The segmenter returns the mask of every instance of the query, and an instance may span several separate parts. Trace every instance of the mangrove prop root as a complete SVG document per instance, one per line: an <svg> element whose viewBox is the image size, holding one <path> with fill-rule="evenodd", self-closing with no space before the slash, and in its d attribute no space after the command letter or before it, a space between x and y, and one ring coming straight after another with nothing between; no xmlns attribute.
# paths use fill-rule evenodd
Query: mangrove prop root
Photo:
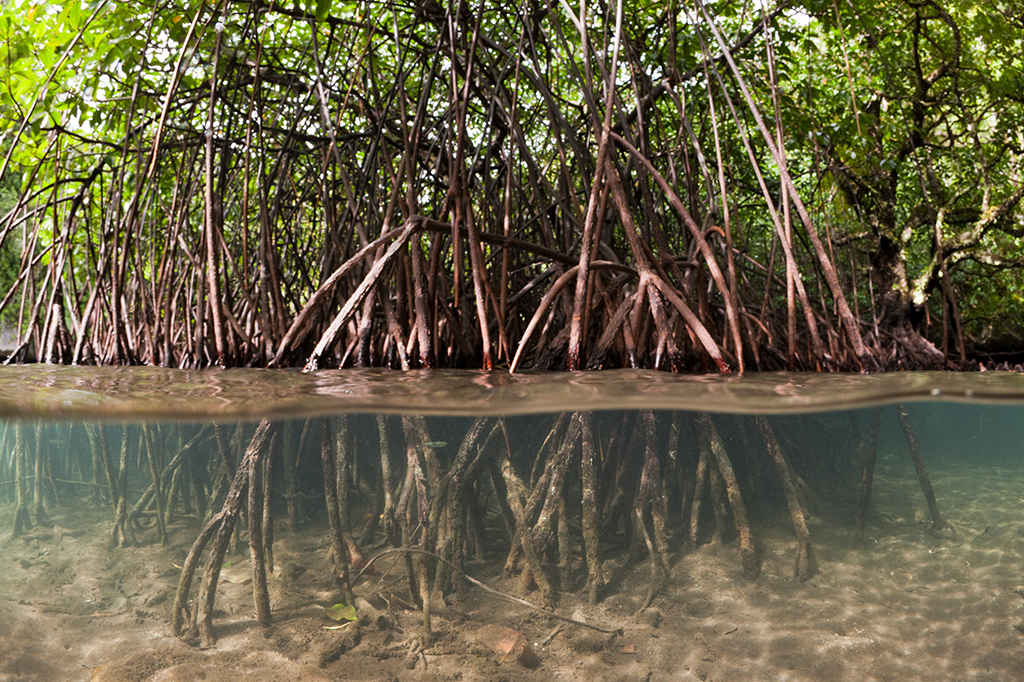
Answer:
<svg viewBox="0 0 1024 682"><path fill-rule="evenodd" d="M249 475L260 463L265 450L262 446L270 427L268 420L262 420L258 427L251 442L236 469L236 474L220 514L222 519L209 554L210 558L197 599L196 621L200 640L203 646L212 646L216 641L212 628L213 611L219 575L238 517L242 510L242 496L245 495L250 484ZM258 587L254 582L254 594ZM258 521L258 517L250 522Z"/></svg>
<svg viewBox="0 0 1024 682"><path fill-rule="evenodd" d="M403 526L403 545L411 549L414 533L410 530L415 519L420 536L420 549L428 553L430 533L430 512L426 478L421 461L421 452L423 443L430 442L423 422L404 415L402 421L407 447L407 476L399 506L405 509L405 522ZM431 636L431 617L427 562L421 554L413 562L412 555L407 555L407 571L411 595L417 600L422 610L425 634L428 640ZM416 514L413 514L413 490L415 490Z"/></svg>
<svg viewBox="0 0 1024 682"><path fill-rule="evenodd" d="M700 452L697 481L694 499L695 504L691 519L691 534L693 545L696 546L700 524L699 508L702 503L706 486L707 502L710 507L714 521L714 529L711 542L725 544L726 530L731 518L724 480L714 459L708 434L702 430L698 436Z"/></svg>
<svg viewBox="0 0 1024 682"><path fill-rule="evenodd" d="M608 455L604 467L604 486L611 492L603 508L602 527L605 532L614 532L620 521L627 525L631 523L629 514L625 509L636 496L629 492L636 467L632 455L639 447L635 441L639 418L633 418L627 413L620 426L611 432L608 443Z"/></svg>
<svg viewBox="0 0 1024 682"><path fill-rule="evenodd" d="M109 486L109 497L112 509L116 510L118 502L118 495L119 491L116 485L117 481L111 457L108 435L106 425L101 422L96 426L100 450L107 479Z"/></svg>
<svg viewBox="0 0 1024 682"><path fill-rule="evenodd" d="M599 538L600 521L597 505L597 479L595 467L595 453L592 417L591 412L584 412L580 414L582 439L581 444L582 527L588 577L588 585L590 601L595 603L599 590L604 586L605 580L600 564L599 553L600 549Z"/></svg>
<svg viewBox="0 0 1024 682"><path fill-rule="evenodd" d="M546 493L540 513L533 530L533 540L535 548L540 552L550 543L551 533L552 517L559 505L571 460L580 437L580 424L579 413L575 413L571 418L570 423L552 466L548 484L543 489Z"/></svg>
<svg viewBox="0 0 1024 682"><path fill-rule="evenodd" d="M699 450L699 457L695 475L694 489L689 512L689 534L688 539L691 547L696 547L698 538L700 509L703 497L704 489L709 482L708 467L710 455L706 437L702 434L698 437L700 441Z"/></svg>
<svg viewBox="0 0 1024 682"><path fill-rule="evenodd" d="M568 521L566 515L566 500L564 494L559 497L556 513L556 520L559 560L559 585L561 590L567 592L571 590L572 584L570 534Z"/></svg>
<svg viewBox="0 0 1024 682"><path fill-rule="evenodd" d="M12 537L16 538L22 535L32 526L27 503L26 461L25 443L22 424L18 423L15 426L15 461L16 495L17 502L13 527Z"/></svg>
<svg viewBox="0 0 1024 682"><path fill-rule="evenodd" d="M643 519L643 512L641 506L636 506L634 510L636 519L635 524L639 531L648 549L650 565L650 579L648 591L643 602L637 610L637 614L649 607L653 600L655 595L659 592L665 582L664 571L660 569L656 551L649 534Z"/></svg>
<svg viewBox="0 0 1024 682"><path fill-rule="evenodd" d="M402 485L397 507L402 517L398 525L400 530L400 542L403 547L411 547L412 542L413 522L411 507L411 493L415 471L412 466L407 466L405 478ZM415 577L412 554L406 552L403 557L405 563L406 575L410 596L415 604L420 605L419 587ZM415 455L411 452L406 452L409 459ZM412 446L407 445L407 450Z"/></svg>
<svg viewBox="0 0 1024 682"><path fill-rule="evenodd" d="M34 483L33 487L34 511L37 525L45 527L53 527L53 523L47 515L43 505L43 485L44 477L43 472L45 459L49 456L49 440L43 433L43 424L40 420L36 426L36 449L34 465Z"/></svg>
<svg viewBox="0 0 1024 682"><path fill-rule="evenodd" d="M508 491L496 460L490 459L487 464L489 479L491 486L494 491L494 498L498 506L509 540L515 535L516 520L508 501Z"/></svg>
<svg viewBox="0 0 1024 682"><path fill-rule="evenodd" d="M513 549L517 546L521 547L527 565L526 569L539 590L545 604L549 604L553 598L552 589L541 567L541 563L533 540L533 536L530 532L522 501L524 496L521 492L525 487L514 471L509 457L504 457L500 465L501 474L509 493L508 498L511 510L515 518L516 529L513 538ZM510 573L514 563L511 551L509 559L506 563L505 568L506 572Z"/></svg>
<svg viewBox="0 0 1024 682"><path fill-rule="evenodd" d="M652 411L646 410L643 417L646 446L644 468L644 473L647 478L647 496L649 501L654 531L654 539L658 562L662 570L667 572L669 561L668 541L665 526L666 522L667 510L661 464L658 455L655 439L656 434L654 417Z"/></svg>
<svg viewBox="0 0 1024 682"><path fill-rule="evenodd" d="M500 420L505 444L505 456L501 458L500 464L496 462L492 462L491 466L495 489L507 508L506 523L511 519L509 526L511 533L510 549L503 568L503 573L507 576L512 575L518 561L521 544L520 539L523 526L520 525L520 520L524 515L523 506L528 497L526 487L518 476L511 465L513 451L505 420ZM509 464L507 471L505 462Z"/></svg>
<svg viewBox="0 0 1024 682"><path fill-rule="evenodd" d="M682 532L682 539L684 546L689 540L689 525L688 513L689 505L693 491L693 486L688 484L689 468L690 460L680 449L681 445L682 431L681 416L679 412L672 412L668 431L667 456L668 464L664 473L666 490L666 514L670 503L676 503L680 512L680 521L679 528ZM678 502L671 496L678 495Z"/></svg>
<svg viewBox="0 0 1024 682"><path fill-rule="evenodd" d="M170 485L166 499L166 503L163 516L163 528L170 526L173 522L176 505L179 498L183 500L185 511L187 514L189 503L186 489L183 494L182 487L188 485L187 480L184 479L181 468L178 468L172 471Z"/></svg>
<svg viewBox="0 0 1024 682"><path fill-rule="evenodd" d="M854 547L858 548L862 546L866 523L871 504L871 492L874 470L877 454L881 415L881 408L875 407L872 411L869 439L865 447L863 455L863 468L856 529L854 539Z"/></svg>
<svg viewBox="0 0 1024 682"><path fill-rule="evenodd" d="M209 561L197 601L198 606L193 614L193 630L198 627L198 634L204 646L211 646L215 641L212 631L213 607L219 575L240 509L242 496L247 492L248 475L254 465L252 460L261 460L262 445L270 428L270 422L265 419L259 424L241 463L237 468L222 508L206 525L193 545L185 561L176 594L172 622L172 631L175 636L183 635L186 613L191 586L201 553L215 536L214 545L209 554Z"/></svg>
<svg viewBox="0 0 1024 682"><path fill-rule="evenodd" d="M346 604L353 604L349 577L348 551L344 543L339 512L339 505L336 484L336 463L331 446L330 421L324 417L321 421L321 454L326 506L330 532L331 550L335 588Z"/></svg>
<svg viewBox="0 0 1024 682"><path fill-rule="evenodd" d="M929 476L915 435L909 422L905 408L902 404L898 404L894 407L907 443L911 458L915 466L921 487L926 500L932 521L932 528L936 531L942 530L947 525L941 516Z"/></svg>
<svg viewBox="0 0 1024 682"><path fill-rule="evenodd" d="M398 535L395 529L395 521L394 480L391 463L391 450L386 417L382 414L377 414L376 419L378 429L381 458L381 484L383 489L384 507L381 516L381 525L386 539L393 544L397 543Z"/></svg>
<svg viewBox="0 0 1024 682"><path fill-rule="evenodd" d="M121 547L138 544L134 532L134 527L127 510L128 458L129 427L125 423L122 427L122 442L120 456L120 463L117 480L117 496L118 502L116 507L115 520L111 535L112 545Z"/></svg>
<svg viewBox="0 0 1024 682"><path fill-rule="evenodd" d="M261 484L265 483L261 474L262 464L261 457L245 457L248 468L248 511L250 554L252 567L254 603L257 615L257 623L263 627L271 623L271 612L266 571L263 525L263 513L264 491Z"/></svg>
<svg viewBox="0 0 1024 682"><path fill-rule="evenodd" d="M189 619L188 604L192 582L202 551L217 530L221 521L221 517L215 517L206 524L194 543L184 563L178 583L172 617L172 635L181 636L184 632L185 621Z"/></svg>
<svg viewBox="0 0 1024 682"><path fill-rule="evenodd" d="M668 569L667 548L664 525L664 499L662 490L657 484L660 474L660 467L654 442L654 427L653 414L646 410L638 424L643 426L645 439L644 459L640 483L633 509L634 513L634 537L639 536L647 547L651 570L651 576L648 592L644 601L638 611L646 609L667 580ZM656 541L652 542L644 516L645 507L650 507L652 519L655 529Z"/></svg>
<svg viewBox="0 0 1024 682"><path fill-rule="evenodd" d="M282 435L280 430L275 430L271 440L269 453L267 455L263 475L263 503L262 534L263 558L266 568L265 572L274 573L274 559L273 548L274 536L273 499L275 490L274 479L276 463L282 456Z"/></svg>
<svg viewBox="0 0 1024 682"><path fill-rule="evenodd" d="M698 418L708 437L712 452L715 456L719 471L725 484L729 502L738 535L742 566L745 575L750 578L756 578L760 571L754 547L746 510L734 471L723 444L712 419L708 414L701 412Z"/></svg>
<svg viewBox="0 0 1024 682"><path fill-rule="evenodd" d="M206 519L209 488L209 480L208 473L204 464L200 462L197 457L187 457L186 464L189 478L190 478L192 491L199 519Z"/></svg>
<svg viewBox="0 0 1024 682"><path fill-rule="evenodd" d="M441 486L434 496L431 523L438 533L436 544L437 552L457 566L462 567L465 558L467 493L486 450L486 444L480 442L485 429L492 422L491 418L477 418L464 437L447 475L441 478ZM435 590L443 592L455 584L446 563L436 567ZM487 441L499 430L495 424L488 434Z"/></svg>
<svg viewBox="0 0 1024 682"><path fill-rule="evenodd" d="M336 488L339 525L348 556L348 566L360 567L365 563L365 559L353 534L350 497L350 491L360 489L358 459L355 455L355 435L350 427L348 415L339 415L335 420L338 426L337 434L334 439Z"/></svg>
<svg viewBox="0 0 1024 682"><path fill-rule="evenodd" d="M794 528L798 539L798 547L794 567L793 577L802 580L806 580L814 569L813 553L809 533L803 511L800 506L798 497L790 474L788 465L780 448L769 423L763 416L757 416L756 421L766 443L770 455L781 481Z"/></svg>
<svg viewBox="0 0 1024 682"><path fill-rule="evenodd" d="M424 633L424 638L428 643L433 641L432 623L431 598L429 587L429 581L427 555L420 555L417 564L417 573L421 597ZM421 545L425 545L427 545L427 534L424 532L421 537ZM426 550L421 546L422 551Z"/></svg>
<svg viewBox="0 0 1024 682"><path fill-rule="evenodd" d="M287 509L288 525L292 532L299 531L303 499L299 492L298 480L296 474L298 467L298 454L302 452L304 444L314 421L312 418L307 418L304 423L299 442L299 446L295 459L287 453L282 453L283 465L283 478ZM288 426L286 424L285 441L292 442L288 435Z"/></svg>
<svg viewBox="0 0 1024 682"><path fill-rule="evenodd" d="M152 479L153 498L155 499L157 510L157 524L159 539L162 545L167 546L167 537L164 512L165 506L164 498L161 494L161 484L160 468L157 458L157 451L152 442L152 435L147 424L142 423L142 437L140 441L140 447L145 447ZM168 499L168 504L172 501Z"/></svg>
<svg viewBox="0 0 1024 682"><path fill-rule="evenodd" d="M424 444L430 442L425 423L420 417L412 421L419 438L419 449L428 472L426 478L417 464L418 474L416 478L418 510L420 529L420 549L429 553L433 548L431 542L433 529L430 524L429 497L427 490L428 483L433 491L439 487L440 474L438 465L431 449ZM420 554L417 563L417 574L421 596L424 631L423 640L428 644L433 642L431 594L429 584L429 554Z"/></svg>
<svg viewBox="0 0 1024 682"><path fill-rule="evenodd" d="M93 499L93 503L100 504L103 500L100 477L102 464L102 456L99 447L95 424L87 423L85 428L92 456L93 478L93 482L96 487Z"/></svg>
<svg viewBox="0 0 1024 682"><path fill-rule="evenodd" d="M352 446L353 438L348 415L339 415L333 420L337 427L334 439L334 451L335 463L333 468L335 479L335 487L337 499L337 510L340 530L346 549L349 553L348 560L350 565L361 559L361 554L357 548L351 536L350 491L350 485L358 487L358 473L354 471L352 452Z"/></svg>

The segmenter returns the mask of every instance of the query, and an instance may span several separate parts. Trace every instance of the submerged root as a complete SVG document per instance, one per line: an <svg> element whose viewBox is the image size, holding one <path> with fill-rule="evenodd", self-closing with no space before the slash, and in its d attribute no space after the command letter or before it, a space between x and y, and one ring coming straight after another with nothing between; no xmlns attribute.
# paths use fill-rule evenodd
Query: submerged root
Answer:
<svg viewBox="0 0 1024 682"><path fill-rule="evenodd" d="M914 464L932 521L932 531L942 531L947 525L941 515L927 469L924 463L922 455L905 409L901 403L894 406L899 421L907 443L910 456Z"/></svg>
<svg viewBox="0 0 1024 682"><path fill-rule="evenodd" d="M212 646L216 641L212 626L213 610L220 573L241 507L241 501L250 483L249 474L257 469L262 461L263 443L271 424L266 419L261 421L243 458L237 469L222 510L211 519L193 545L183 567L176 594L172 619L172 631L175 636L198 637L201 645L205 647ZM212 538L214 540L194 611L187 608L192 583L200 556ZM266 588L265 578L261 584L254 578L254 599L258 602ZM191 627L185 630L186 615L191 622ZM266 614L269 620L269 603Z"/></svg>
<svg viewBox="0 0 1024 682"><path fill-rule="evenodd" d="M667 581L667 571L662 565L645 525L640 507L635 509L636 517L636 524L646 544L650 559L650 578L648 590L644 600L638 609L637 613L644 611L651 605L655 596L664 586Z"/></svg>
<svg viewBox="0 0 1024 682"><path fill-rule="evenodd" d="M700 413L698 419L708 438L712 452L717 462L719 471L725 484L728 498L739 539L740 554L744 574L749 578L756 578L761 572L754 546L746 509L737 479L723 443L711 418L707 413Z"/></svg>
<svg viewBox="0 0 1024 682"><path fill-rule="evenodd" d="M591 603L595 602L606 581L599 559L600 540L599 531L601 524L597 505L598 485L596 473L595 451L592 418L590 412L583 412L580 417L581 421L581 503L582 510L581 529L585 551L588 580L587 584Z"/></svg>
<svg viewBox="0 0 1024 682"><path fill-rule="evenodd" d="M872 410L872 414L869 440L864 449L861 487L860 491L857 522L853 546L858 548L862 546L865 529L869 515L872 510L871 499L871 492L874 470L877 454L881 412L880 408L876 407Z"/></svg>
<svg viewBox="0 0 1024 682"><path fill-rule="evenodd" d="M764 417L757 417L757 423L766 442L768 450L780 479L790 512L792 523L798 539L798 547L794 565L793 576L801 580L806 580L814 569L814 561L810 538L803 511L786 461L780 449L770 425Z"/></svg>
<svg viewBox="0 0 1024 682"><path fill-rule="evenodd" d="M598 439L604 416L580 411L550 420L546 432L510 438L512 418L475 420L462 434L459 449L446 447L455 435L441 428L431 437L426 419L400 417L406 455L404 471L394 470L389 449L363 458L368 430L383 441L399 438L382 418L374 425L354 417L321 428L321 462L335 589L341 601L353 604L353 586L383 556L400 553L409 594L399 597L422 614L421 644L433 638L432 616L446 613L445 596L469 583L549 614L559 593L583 588L592 603L623 581L645 551L650 573L640 611L649 608L669 581L673 542L693 547L712 520L717 541L737 541L742 572L755 579L760 571L746 499L770 499L755 487L749 498L746 486L765 485L783 493L797 540L792 575L802 581L815 571L815 556L799 488L822 483L808 463L815 452L792 447L792 434L785 432L786 456L768 420L761 417L727 422L748 432L726 432L730 446L745 454L734 462L718 429L726 422L701 413L688 425L682 412L671 415L667 424L658 413L646 411L611 427L605 448ZM205 647L216 642L212 626L213 602L221 565L240 516L247 516L257 622L270 623L265 567L268 561L266 507L268 481L261 444L271 429L263 421L237 465L225 456L222 471L234 470L221 510L206 524L185 562L175 601L172 628L175 635L195 637ZM507 551L506 576L517 570L524 592L536 589L535 603L492 590L463 573L467 555L490 557L498 547ZM351 499L383 517L366 538L400 545L364 558L349 526L346 494L367 482L388 487L389 495L374 490L372 501ZM209 556L194 608L189 606L192 582L202 554ZM766 447L754 447L757 431ZM300 453L281 458L298 462Z"/></svg>

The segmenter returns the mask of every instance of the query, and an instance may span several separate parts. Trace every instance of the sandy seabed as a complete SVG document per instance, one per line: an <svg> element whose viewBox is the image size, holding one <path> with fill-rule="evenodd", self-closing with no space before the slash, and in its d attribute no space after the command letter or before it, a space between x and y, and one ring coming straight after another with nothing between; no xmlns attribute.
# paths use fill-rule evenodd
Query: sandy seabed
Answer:
<svg viewBox="0 0 1024 682"><path fill-rule="evenodd" d="M914 516L922 497L912 470L881 464L875 476L875 519L862 549L854 549L850 510L812 516L810 526L819 569L806 583L790 579L796 540L784 517L757 520L754 529L762 560L762 575L754 581L743 578L735 542L676 553L669 583L646 610L636 613L646 594L649 569L645 560L628 569L612 594L593 606L580 593L559 595L558 612L609 629L621 628L621 634L609 635L561 623L542 613L508 603L473 587L435 611L433 645L420 648L421 615L401 608L402 568L360 582L355 592L391 615L384 625L362 621L338 630L322 609L330 603L326 532L312 525L297 534L281 530L274 549L278 571L270 581L275 623L264 630L255 625L246 545L231 555L218 592L215 648L202 650L171 636L169 621L180 565L198 530L195 520L172 526L174 545L161 548L146 534L142 548L109 549L110 512L77 500L75 509L51 509L52 529L35 527L24 537L10 539L14 509L0 504L0 682L94 681L99 682L393 680L700 680L704 681L813 680L840 682L939 680L1024 681L1024 469L952 467L931 471L941 508L955 530L936 533ZM525 635L540 664L528 669L511 656L503 660L479 635L487 625L505 626ZM504 556L466 567L492 587L529 598L516 579L495 578Z"/></svg>

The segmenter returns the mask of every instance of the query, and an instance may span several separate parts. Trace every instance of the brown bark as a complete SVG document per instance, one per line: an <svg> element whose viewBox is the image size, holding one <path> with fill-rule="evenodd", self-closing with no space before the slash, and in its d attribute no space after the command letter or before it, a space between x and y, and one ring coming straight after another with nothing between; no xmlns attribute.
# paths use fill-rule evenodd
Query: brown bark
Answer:
<svg viewBox="0 0 1024 682"><path fill-rule="evenodd" d="M734 521L739 538L739 545L744 574L749 578L756 578L760 571L744 502L733 467L712 419L707 413L700 413L697 418L709 439L711 450L715 457L718 469L724 481Z"/></svg>
<svg viewBox="0 0 1024 682"><path fill-rule="evenodd" d="M941 530L947 526L940 513L929 475L924 463L922 455L912 428L909 422L905 408L902 404L898 404L894 407L907 443L910 456L914 464L932 521L932 528L936 531Z"/></svg>

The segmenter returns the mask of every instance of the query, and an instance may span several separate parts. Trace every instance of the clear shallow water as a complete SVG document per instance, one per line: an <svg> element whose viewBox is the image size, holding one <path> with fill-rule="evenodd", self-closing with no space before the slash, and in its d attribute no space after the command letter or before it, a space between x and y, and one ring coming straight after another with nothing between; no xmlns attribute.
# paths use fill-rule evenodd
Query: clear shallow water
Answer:
<svg viewBox="0 0 1024 682"><path fill-rule="evenodd" d="M360 641L345 639L321 610L337 601L328 506L335 505L347 555L356 563L398 547L424 548L447 557L492 587L621 632L609 638L570 624L551 638L560 621L489 596L428 564L426 580L454 611L434 611L440 643L423 651L438 675L474 680L514 674L473 638L484 623L511 627L527 636L543 663L529 674L544 682L582 673L586 679L739 679L848 680L1019 679L1024 665L1024 383L1022 375L913 373L870 376L799 374L693 377L633 371L569 374L447 372L331 371L308 374L251 370L193 372L161 369L24 366L0 369L0 580L0 680L73 680L260 679L272 668L278 680L383 679L428 673L394 647L406 634L423 641L410 565L396 560L355 585L355 594L395 618L388 628L363 628ZM243 500L215 595L214 648L198 650L189 628L211 560L210 546L200 547L197 578L185 594L185 639L171 636L181 569L205 526L220 511L247 452L258 452L259 495ZM273 624L267 630L255 625L250 520L256 518L275 555L268 586ZM796 575L800 532L779 462L773 458L766 432L777 442L814 555L806 574ZM902 409L930 479L944 525L933 523L898 410ZM876 453L869 506L859 531L865 460ZM533 539L536 564L527 558L522 533ZM872 419L878 409L877 445L872 446ZM331 480L340 494L335 502L326 491ZM244 507L258 498L269 512Z"/></svg>

